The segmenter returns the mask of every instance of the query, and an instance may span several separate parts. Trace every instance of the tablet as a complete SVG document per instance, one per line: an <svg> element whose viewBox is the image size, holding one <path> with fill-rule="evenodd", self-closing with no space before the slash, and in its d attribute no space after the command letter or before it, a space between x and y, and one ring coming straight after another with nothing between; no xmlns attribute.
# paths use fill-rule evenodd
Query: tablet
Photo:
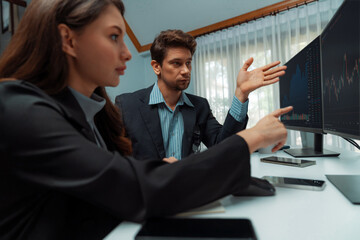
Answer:
<svg viewBox="0 0 360 240"><path fill-rule="evenodd" d="M170 239L174 239L178 240L183 239L194 239L199 240L220 239L237 240L244 239L253 240L257 239L251 222L249 219L236 219L214 218L159 218L155 219L151 219L146 222L145 223L137 234L134 240L141 240Z"/></svg>

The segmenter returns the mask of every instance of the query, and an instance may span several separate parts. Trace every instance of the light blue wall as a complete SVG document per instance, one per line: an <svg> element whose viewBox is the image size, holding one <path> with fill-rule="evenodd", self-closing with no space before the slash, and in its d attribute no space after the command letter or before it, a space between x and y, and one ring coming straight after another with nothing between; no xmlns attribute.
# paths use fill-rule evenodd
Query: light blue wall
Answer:
<svg viewBox="0 0 360 240"><path fill-rule="evenodd" d="M157 77L152 68L150 62L151 64L151 59L150 52L148 51L146 52L141 54L144 60L144 73L145 75L144 84L146 87L151 85L155 83L157 81Z"/></svg>

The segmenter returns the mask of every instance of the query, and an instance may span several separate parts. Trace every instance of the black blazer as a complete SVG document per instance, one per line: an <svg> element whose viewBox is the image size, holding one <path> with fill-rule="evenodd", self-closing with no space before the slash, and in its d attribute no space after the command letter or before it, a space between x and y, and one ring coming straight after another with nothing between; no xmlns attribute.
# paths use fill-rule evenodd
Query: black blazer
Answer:
<svg viewBox="0 0 360 240"><path fill-rule="evenodd" d="M250 176L249 152L246 142L240 137L236 135L225 140L208 151L191 156L173 164L168 164L161 161L141 161L99 148L96 144L82 111L76 100L68 89L55 97L51 97L32 84L21 81L0 82L0 235L0 239L101 239L122 220L142 222L145 218L167 216L205 204L245 188L249 184ZM106 143L109 137L103 136Z"/></svg>
<svg viewBox="0 0 360 240"><path fill-rule="evenodd" d="M151 106L148 104L153 85L151 87L137 91L133 93L128 93L116 96L115 103L122 113L124 123L128 136L132 139L133 152L133 156L138 159L163 159L165 156L165 152L157 106ZM190 94L186 94L194 106L193 108L186 105L180 106L180 110L183 116L184 124L184 133L182 141L182 154L183 158L194 152L199 146L202 141L208 148L220 142L226 138L246 128L248 117L242 122L238 122L228 113L223 126L216 120L211 111L208 101L204 98Z"/></svg>

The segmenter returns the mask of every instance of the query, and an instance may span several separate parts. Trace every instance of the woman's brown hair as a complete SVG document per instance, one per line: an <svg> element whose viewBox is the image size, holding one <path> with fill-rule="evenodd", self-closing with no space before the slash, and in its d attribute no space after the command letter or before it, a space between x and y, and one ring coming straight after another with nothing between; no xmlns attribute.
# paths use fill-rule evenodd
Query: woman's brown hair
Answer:
<svg viewBox="0 0 360 240"><path fill-rule="evenodd" d="M50 95L56 94L63 90L67 85L66 80L69 72L69 68L65 53L62 50L62 43L60 35L58 31L58 25L62 23L66 25L73 30L80 32L89 24L93 22L99 16L106 6L112 4L117 7L123 16L124 14L124 6L121 0L32 0L27 9L17 29L8 46L0 58L0 78L10 78L28 81L32 83L40 88ZM98 87L95 92L106 99L106 106L95 116L95 122L100 125L99 131L109 137L111 142L115 144L117 150L126 155L130 155L132 151L130 139L125 137L125 132L118 109L113 105L103 87Z"/></svg>

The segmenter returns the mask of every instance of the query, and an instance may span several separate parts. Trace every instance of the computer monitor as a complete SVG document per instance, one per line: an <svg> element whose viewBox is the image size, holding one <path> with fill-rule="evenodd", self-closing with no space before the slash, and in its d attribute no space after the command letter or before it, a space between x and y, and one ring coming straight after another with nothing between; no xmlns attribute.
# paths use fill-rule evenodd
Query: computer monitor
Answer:
<svg viewBox="0 0 360 240"><path fill-rule="evenodd" d="M322 109L321 82L320 37L317 37L286 63L287 68L284 76L280 77L279 85L280 87L280 107L293 106L294 110L281 116L281 120L288 129L297 130L314 133L314 146L309 148L291 149L284 150L289 154L295 157L308 157L331 156L336 156L340 154L323 149Z"/></svg>
<svg viewBox="0 0 360 240"><path fill-rule="evenodd" d="M359 51L360 39L359 35L360 21L360 2L357 0L345 0L326 27L321 35L321 43L323 87L323 126L324 132L348 138L360 139L360 113L359 68L360 55Z"/></svg>

